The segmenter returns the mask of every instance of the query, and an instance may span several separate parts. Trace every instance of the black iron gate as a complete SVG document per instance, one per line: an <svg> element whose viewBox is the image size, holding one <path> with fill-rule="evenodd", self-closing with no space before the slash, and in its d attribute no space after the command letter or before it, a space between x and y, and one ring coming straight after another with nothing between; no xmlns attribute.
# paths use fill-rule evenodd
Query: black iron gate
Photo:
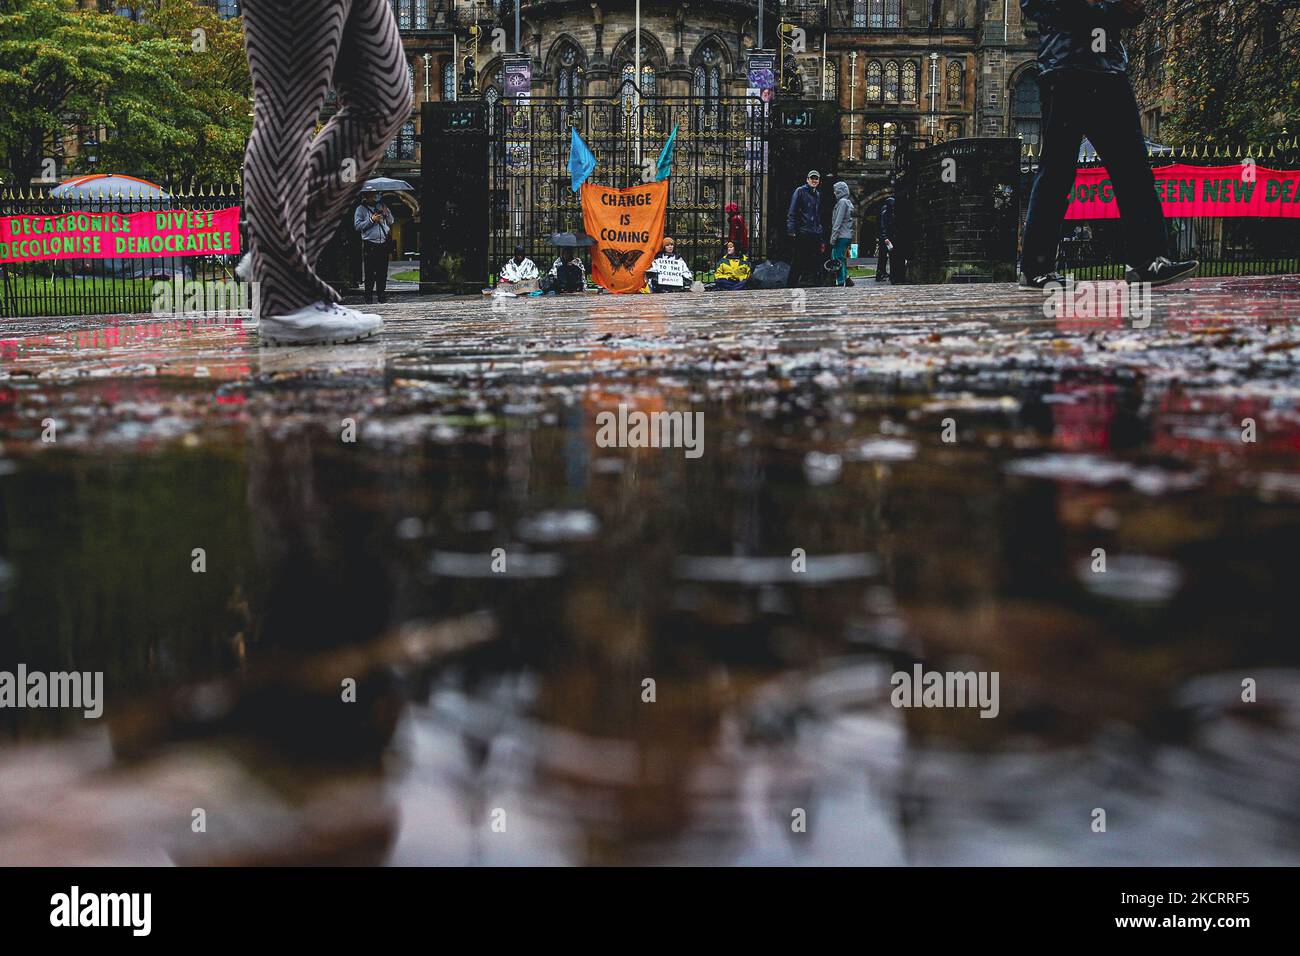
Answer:
<svg viewBox="0 0 1300 956"><path fill-rule="evenodd" d="M654 96L637 101L630 80L616 98L534 98L495 104L490 120L490 268L494 275L517 244L545 271L556 254L547 237L554 232L583 229L580 196L572 192L568 169L571 131L574 127L598 160L589 181L618 188L653 180L655 162L676 124L677 128L665 232L677 240L677 250L696 271L711 269L729 232L727 206L734 203L747 226L751 256L762 256L766 198L768 106L756 98L721 98L704 101L688 97Z"/></svg>

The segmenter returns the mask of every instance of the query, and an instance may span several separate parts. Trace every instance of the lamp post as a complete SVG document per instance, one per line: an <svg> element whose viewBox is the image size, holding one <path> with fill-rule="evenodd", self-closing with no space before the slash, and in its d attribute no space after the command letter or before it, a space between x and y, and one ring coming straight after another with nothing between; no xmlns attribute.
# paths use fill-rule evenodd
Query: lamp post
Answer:
<svg viewBox="0 0 1300 956"><path fill-rule="evenodd" d="M424 69L425 76L424 81L424 102L430 102L430 81L431 53L426 51L423 55Z"/></svg>
<svg viewBox="0 0 1300 956"><path fill-rule="evenodd" d="M930 108L929 125L932 140L937 136L937 109L939 74L938 69L939 54L932 51L929 55L931 69L930 74Z"/></svg>
<svg viewBox="0 0 1300 956"><path fill-rule="evenodd" d="M849 138L849 161L854 160L854 130L855 118L854 113L856 82L856 61L859 53L855 50L850 53L850 100L849 117L850 121Z"/></svg>

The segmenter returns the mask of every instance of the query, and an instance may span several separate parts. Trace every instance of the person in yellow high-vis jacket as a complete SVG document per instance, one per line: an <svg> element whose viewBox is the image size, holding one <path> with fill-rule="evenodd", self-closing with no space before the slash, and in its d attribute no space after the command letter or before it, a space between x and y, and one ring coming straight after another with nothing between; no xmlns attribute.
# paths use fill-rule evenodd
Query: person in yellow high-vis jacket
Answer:
<svg viewBox="0 0 1300 956"><path fill-rule="evenodd" d="M745 288L752 271L749 257L738 250L735 241L727 240L725 244L723 254L715 269L715 288L721 290L735 290Z"/></svg>

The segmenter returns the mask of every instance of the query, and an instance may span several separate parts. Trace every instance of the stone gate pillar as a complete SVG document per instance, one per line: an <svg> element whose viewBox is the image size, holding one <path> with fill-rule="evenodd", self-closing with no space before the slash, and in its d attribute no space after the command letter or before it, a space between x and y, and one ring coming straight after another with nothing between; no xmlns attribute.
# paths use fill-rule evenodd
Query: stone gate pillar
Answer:
<svg viewBox="0 0 1300 956"><path fill-rule="evenodd" d="M948 141L929 148L907 152L899 180L896 219L907 249L907 281L917 283L1015 281L1021 184L1020 161L1021 144L1019 138L969 138Z"/></svg>

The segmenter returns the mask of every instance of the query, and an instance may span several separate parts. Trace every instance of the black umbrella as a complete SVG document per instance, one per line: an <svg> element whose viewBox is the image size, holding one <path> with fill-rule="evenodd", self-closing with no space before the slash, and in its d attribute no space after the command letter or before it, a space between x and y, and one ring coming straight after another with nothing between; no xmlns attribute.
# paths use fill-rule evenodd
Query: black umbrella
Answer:
<svg viewBox="0 0 1300 956"><path fill-rule="evenodd" d="M550 243L558 247L588 247L596 245L596 240L582 232L574 232L570 231L557 233L550 235Z"/></svg>

